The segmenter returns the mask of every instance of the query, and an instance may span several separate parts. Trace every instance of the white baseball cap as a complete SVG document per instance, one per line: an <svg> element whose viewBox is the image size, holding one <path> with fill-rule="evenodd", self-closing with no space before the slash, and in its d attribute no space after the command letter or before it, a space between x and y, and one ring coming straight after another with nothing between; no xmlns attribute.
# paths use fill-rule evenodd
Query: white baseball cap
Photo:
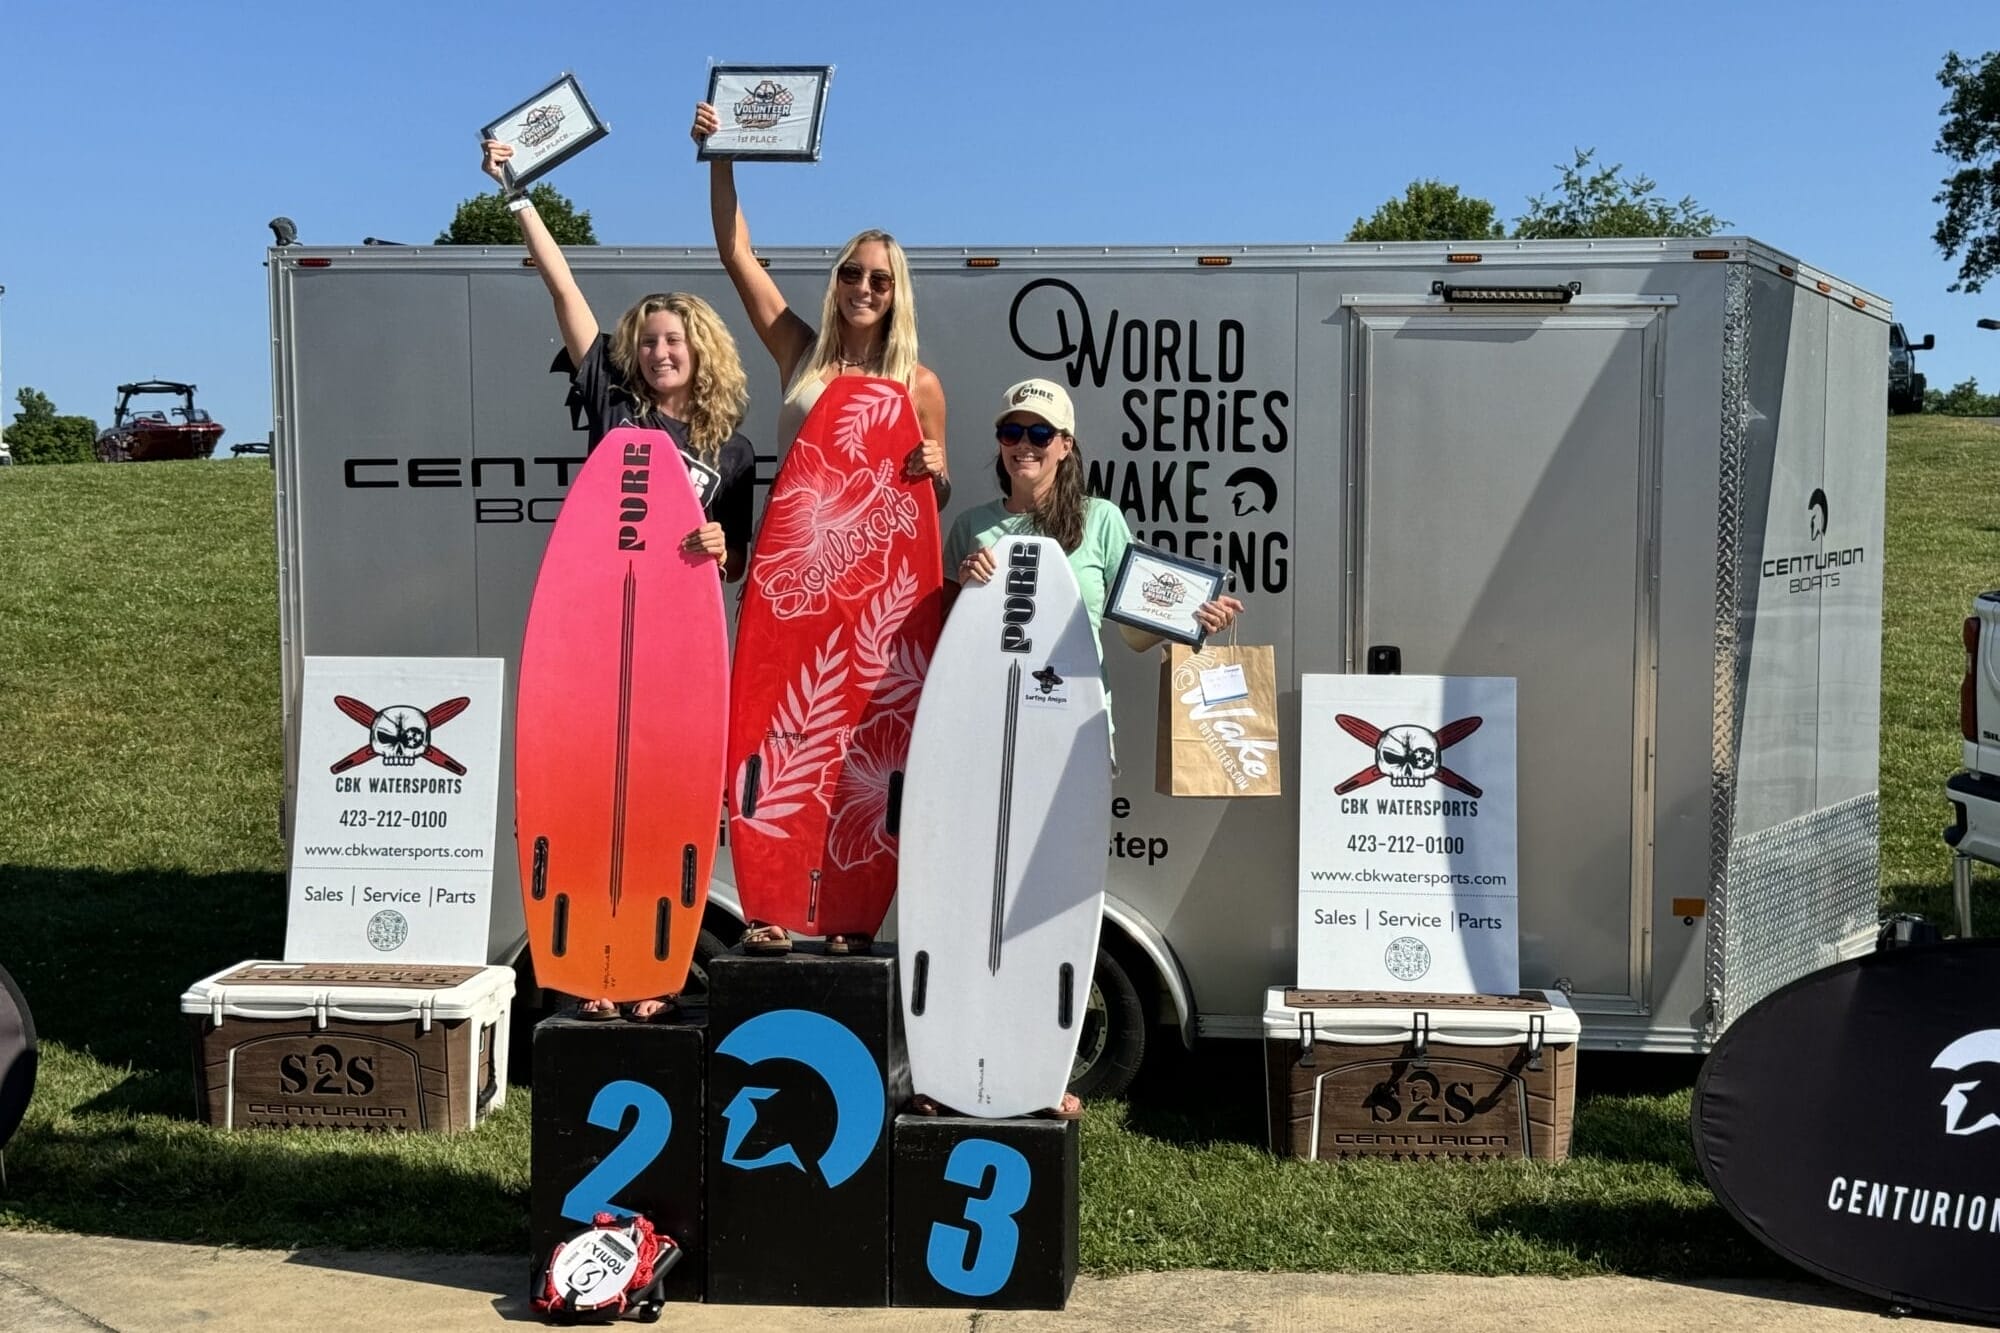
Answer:
<svg viewBox="0 0 2000 1333"><path fill-rule="evenodd" d="M1061 386L1047 379L1035 378L1019 382L1006 390L1004 406L995 419L996 427L1012 412L1026 412L1038 416L1063 433L1074 435L1075 415L1070 397Z"/></svg>

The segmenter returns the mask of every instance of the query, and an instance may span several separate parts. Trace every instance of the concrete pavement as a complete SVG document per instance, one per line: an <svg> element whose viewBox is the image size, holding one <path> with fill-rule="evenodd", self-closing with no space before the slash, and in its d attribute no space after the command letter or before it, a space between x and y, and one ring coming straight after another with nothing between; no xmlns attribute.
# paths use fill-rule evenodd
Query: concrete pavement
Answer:
<svg viewBox="0 0 2000 1333"><path fill-rule="evenodd" d="M980 1333L1036 1333L1048 1329L1116 1333L1195 1326L1221 1330L1514 1330L1537 1325L1565 1330L1768 1331L1879 1330L1882 1310L1836 1289L1799 1282L1666 1283L1627 1278L1554 1279L1322 1274L1250 1274L1201 1271L1079 1279L1068 1309L1062 1313L917 1310L818 1310L783 1307L670 1305L659 1327L678 1330L795 1329L860 1333L976 1329ZM197 1329L207 1333L261 1333L294 1326L329 1333L483 1330L537 1324L523 1292L526 1259L488 1256L395 1255L321 1250L263 1251L44 1233L0 1232L0 1330L40 1333L129 1333ZM1898 1327L1954 1327L1913 1317Z"/></svg>

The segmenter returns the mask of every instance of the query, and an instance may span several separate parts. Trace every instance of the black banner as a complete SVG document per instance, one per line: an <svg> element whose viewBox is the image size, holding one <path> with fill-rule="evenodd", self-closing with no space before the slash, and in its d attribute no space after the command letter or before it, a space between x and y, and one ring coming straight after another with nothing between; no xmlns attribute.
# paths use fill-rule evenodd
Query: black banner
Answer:
<svg viewBox="0 0 2000 1333"><path fill-rule="evenodd" d="M1975 940L1892 950L1826 968L1767 996L1730 1026L1704 1065L1693 1099L1694 1148L1709 1183L1727 1209L1758 1239L1806 1270L1884 1300L1960 1317L2000 1323L2000 1000L2000 940Z"/></svg>

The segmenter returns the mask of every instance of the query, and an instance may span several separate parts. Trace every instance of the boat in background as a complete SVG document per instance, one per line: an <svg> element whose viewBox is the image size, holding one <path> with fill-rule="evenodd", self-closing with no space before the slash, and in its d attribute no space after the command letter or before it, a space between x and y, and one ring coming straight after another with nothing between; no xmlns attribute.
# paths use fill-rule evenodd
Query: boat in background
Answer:
<svg viewBox="0 0 2000 1333"><path fill-rule="evenodd" d="M96 437L96 454L99 462L146 461L210 458L225 428L212 420L208 412L194 406L195 384L155 380L120 385L113 423ZM182 405L167 412L131 408L132 398L151 394L179 395Z"/></svg>

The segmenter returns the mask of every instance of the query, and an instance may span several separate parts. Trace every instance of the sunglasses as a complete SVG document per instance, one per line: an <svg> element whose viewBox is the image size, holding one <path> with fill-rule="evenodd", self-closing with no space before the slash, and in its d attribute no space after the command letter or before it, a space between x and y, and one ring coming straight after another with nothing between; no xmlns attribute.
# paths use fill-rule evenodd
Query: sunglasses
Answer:
<svg viewBox="0 0 2000 1333"><path fill-rule="evenodd" d="M1025 438L1029 445L1037 449L1046 449L1061 432L1054 426L1044 423L1026 425L1015 422L1005 422L996 426L996 438L1000 443L1010 445L1018 444Z"/></svg>
<svg viewBox="0 0 2000 1333"><path fill-rule="evenodd" d="M860 284L865 276L871 292L877 295L885 294L893 290L894 280L892 273L879 270L865 273L858 264L841 264L836 271L839 282L846 287Z"/></svg>

